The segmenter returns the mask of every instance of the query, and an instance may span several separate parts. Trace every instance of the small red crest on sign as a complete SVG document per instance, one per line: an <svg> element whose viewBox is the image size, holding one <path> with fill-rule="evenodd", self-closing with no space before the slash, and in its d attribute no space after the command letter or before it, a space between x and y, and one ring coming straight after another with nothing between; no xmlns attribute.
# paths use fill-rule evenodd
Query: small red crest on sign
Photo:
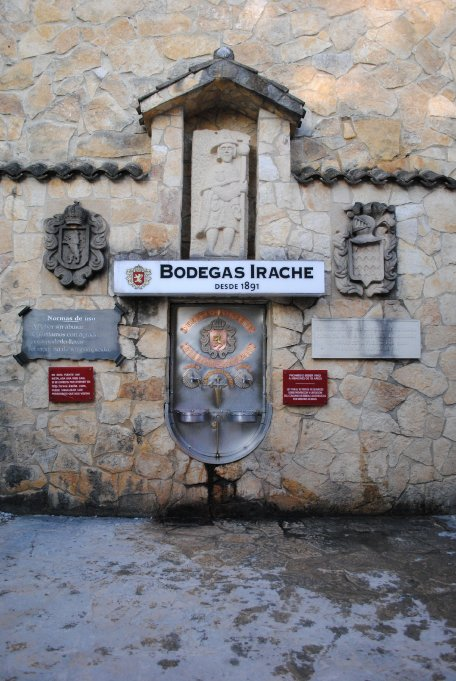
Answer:
<svg viewBox="0 0 456 681"><path fill-rule="evenodd" d="M143 271L135 270L133 272L133 281L136 286L140 286L144 284L145 275Z"/></svg>
<svg viewBox="0 0 456 681"><path fill-rule="evenodd" d="M140 264L135 267L127 270L126 275L127 281L133 288L138 289L144 288L151 280L151 275L152 273L150 269L142 267Z"/></svg>

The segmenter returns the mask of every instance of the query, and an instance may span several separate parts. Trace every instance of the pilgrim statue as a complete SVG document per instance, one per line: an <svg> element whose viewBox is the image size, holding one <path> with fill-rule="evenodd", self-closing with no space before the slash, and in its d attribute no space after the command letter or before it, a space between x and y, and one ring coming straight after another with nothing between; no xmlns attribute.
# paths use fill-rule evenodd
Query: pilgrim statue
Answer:
<svg viewBox="0 0 456 681"><path fill-rule="evenodd" d="M248 227L247 210L249 136L239 132L228 130L212 131L194 131L193 140L192 167L192 240L190 252L191 257L247 257L247 231Z"/></svg>

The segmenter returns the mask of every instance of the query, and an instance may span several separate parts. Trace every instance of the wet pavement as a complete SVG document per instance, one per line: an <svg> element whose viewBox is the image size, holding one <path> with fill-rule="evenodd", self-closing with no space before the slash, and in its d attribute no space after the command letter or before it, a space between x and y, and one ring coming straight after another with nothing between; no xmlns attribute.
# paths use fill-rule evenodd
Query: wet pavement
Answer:
<svg viewBox="0 0 456 681"><path fill-rule="evenodd" d="M42 680L47 681L146 681L301 680L328 681L456 681L456 516L413 518L309 518L296 522L216 522L212 524L162 524L145 519L83 518L34 516L0 516L0 564L2 579L0 594L0 681Z"/></svg>

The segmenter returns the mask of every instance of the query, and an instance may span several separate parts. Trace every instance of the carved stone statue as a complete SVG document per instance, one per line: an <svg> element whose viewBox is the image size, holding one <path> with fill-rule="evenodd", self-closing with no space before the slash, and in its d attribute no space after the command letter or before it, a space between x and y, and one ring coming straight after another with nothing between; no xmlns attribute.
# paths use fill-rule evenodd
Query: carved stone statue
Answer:
<svg viewBox="0 0 456 681"><path fill-rule="evenodd" d="M397 275L396 269L397 261L396 249L397 241L395 234L395 208L379 202L373 202L364 204L358 202L345 211L350 219L350 225L341 233L337 232L334 241L335 279L337 287L342 293L372 296L376 294L386 294L394 287Z"/></svg>
<svg viewBox="0 0 456 681"><path fill-rule="evenodd" d="M191 257L247 257L247 208L249 136L242 133L228 130L214 131L194 131L193 140L192 167L192 204L191 227L192 241L190 251Z"/></svg>
<svg viewBox="0 0 456 681"><path fill-rule="evenodd" d="M105 260L102 252L107 245L106 233L108 226L102 217L85 209L76 200L75 204L66 207L63 214L57 214L45 221L45 238L44 243L46 251L44 257L44 266L54 273L63 286L73 286L83 287L92 275L103 268Z"/></svg>

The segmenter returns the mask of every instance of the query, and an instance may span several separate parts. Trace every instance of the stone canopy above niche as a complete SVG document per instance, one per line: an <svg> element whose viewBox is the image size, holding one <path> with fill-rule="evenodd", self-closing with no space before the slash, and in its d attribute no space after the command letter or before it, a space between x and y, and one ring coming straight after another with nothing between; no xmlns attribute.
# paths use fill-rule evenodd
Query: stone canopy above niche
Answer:
<svg viewBox="0 0 456 681"><path fill-rule="evenodd" d="M157 115L163 114L177 107L183 107L185 116L191 116L215 107L226 107L237 111L256 121L261 108L289 122L292 134L305 114L304 102L289 94L288 88L274 81L260 76L256 70L234 61L234 54L230 48L222 47L215 51L213 60L192 66L186 74L163 83L150 93L140 97L138 111L141 116L141 120L150 135L152 119Z"/></svg>
<svg viewBox="0 0 456 681"><path fill-rule="evenodd" d="M305 112L303 102L289 94L286 87L260 76L255 70L235 62L232 50L224 47L217 49L211 62L196 65L180 77L166 82L140 99L139 113L151 139L151 160L156 180L157 198L153 203L151 219L169 233L174 231L178 240L178 255L184 258L264 258L271 250L258 236L270 222L270 216L260 196L260 190L276 182L288 190L291 179L290 135L301 122ZM223 143L217 140L220 136L228 138Z"/></svg>

